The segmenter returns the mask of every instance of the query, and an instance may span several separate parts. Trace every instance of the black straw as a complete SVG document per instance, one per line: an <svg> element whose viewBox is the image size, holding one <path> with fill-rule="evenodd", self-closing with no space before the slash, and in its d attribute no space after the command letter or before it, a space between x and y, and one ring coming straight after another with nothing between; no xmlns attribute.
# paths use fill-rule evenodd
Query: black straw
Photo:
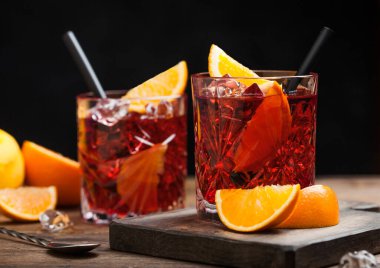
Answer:
<svg viewBox="0 0 380 268"><path fill-rule="evenodd" d="M298 76L305 75L309 73L312 66L317 56L325 44L334 32L334 31L327 27L323 27L314 43L309 52L302 63L296 74ZM289 92L295 90L301 79L302 78L297 78L291 80L287 88L287 92Z"/></svg>
<svg viewBox="0 0 380 268"><path fill-rule="evenodd" d="M81 73L87 85L94 94L99 97L103 98L107 97L93 69L86 56L74 34L72 31L68 31L63 35L63 39L74 60L78 66Z"/></svg>

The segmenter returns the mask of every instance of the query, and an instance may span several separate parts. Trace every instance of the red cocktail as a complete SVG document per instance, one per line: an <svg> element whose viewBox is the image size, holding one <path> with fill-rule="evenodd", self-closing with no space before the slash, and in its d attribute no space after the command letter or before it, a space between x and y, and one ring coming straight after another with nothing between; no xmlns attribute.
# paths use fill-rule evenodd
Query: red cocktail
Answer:
<svg viewBox="0 0 380 268"><path fill-rule="evenodd" d="M317 75L313 74L295 78L290 72L267 71L263 72L258 71L259 78L210 77L207 73L192 75L195 131L195 162L197 181L197 206L199 214L208 216L214 213L215 193L216 189L241 188L252 188L258 185L285 184L299 184L304 187L314 184L315 174L315 145L316 125ZM287 87L293 79L297 79L298 87L288 93Z"/></svg>
<svg viewBox="0 0 380 268"><path fill-rule="evenodd" d="M98 223L109 222L112 218L137 215L183 207L184 195L184 179L186 175L186 98L182 96L156 97L138 100L145 102L144 110L133 104L133 100L120 99L122 92L108 92L109 99L94 98L87 93L78 97L78 149L79 159L83 173L82 188L82 215L86 220Z"/></svg>

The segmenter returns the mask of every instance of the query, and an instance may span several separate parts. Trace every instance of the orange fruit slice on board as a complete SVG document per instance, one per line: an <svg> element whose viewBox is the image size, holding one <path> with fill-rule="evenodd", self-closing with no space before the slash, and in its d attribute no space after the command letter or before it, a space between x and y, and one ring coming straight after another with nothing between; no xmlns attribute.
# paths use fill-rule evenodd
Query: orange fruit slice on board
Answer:
<svg viewBox="0 0 380 268"><path fill-rule="evenodd" d="M246 127L242 134L239 146L238 147L234 156L234 161L236 165L234 169L237 172L241 172L250 171L257 172L266 162L274 157L276 152L286 140L289 134L291 127L291 117L289 104L287 98L284 94L280 85L275 81L270 81L265 84L263 92L265 97L257 109L251 120L248 122Z"/></svg>
<svg viewBox="0 0 380 268"><path fill-rule="evenodd" d="M186 61L182 61L173 67L161 73L141 84L129 90L123 98L127 99L131 99L131 104L129 110L141 113L145 113L145 105L149 103L155 101L143 100L133 100L133 98L147 98L163 96L178 96L183 95L186 88L188 77L188 71Z"/></svg>
<svg viewBox="0 0 380 268"><path fill-rule="evenodd" d="M22 221L37 221L40 214L49 209L54 209L56 205L57 201L57 194L56 189L53 185L49 187L22 187L15 189L8 188L0 190L0 211L6 216L12 219Z"/></svg>
<svg viewBox="0 0 380 268"><path fill-rule="evenodd" d="M232 230L242 232L250 232L262 230L275 226L288 217L296 204L300 189L300 185L286 185L282 186L278 185L264 186L259 186L252 189L229 189L217 190L215 196L217 211L220 219L225 226Z"/></svg>
<svg viewBox="0 0 380 268"><path fill-rule="evenodd" d="M129 206L130 211L139 214L143 214L156 211L158 207L157 189L159 181L159 175L164 173L164 158L168 145L156 144L150 148L139 152L137 154L130 156L123 161L120 172L118 175L117 186L117 190L120 195L122 200Z"/></svg>
<svg viewBox="0 0 380 268"><path fill-rule="evenodd" d="M22 152L25 160L26 178L27 185L44 187L53 185L57 187L58 195L58 205L79 205L80 201L81 173L79 163L75 161L63 156L60 154L30 141L24 141L22 148Z"/></svg>
<svg viewBox="0 0 380 268"><path fill-rule="evenodd" d="M233 77L242 77L253 78L260 77L256 73L241 64L231 57L220 48L212 43L210 50L208 60L208 67L209 73L211 77L221 77L227 74ZM260 85L268 81L264 79L238 79L238 81L246 85L246 86L250 86L254 82Z"/></svg>
<svg viewBox="0 0 380 268"><path fill-rule="evenodd" d="M24 162L22 154L19 146L17 142L11 135L4 131L0 129L0 188L14 188L18 187L22 185L24 181Z"/></svg>
<svg viewBox="0 0 380 268"><path fill-rule="evenodd" d="M339 223L339 205L337 197L334 191L330 187L321 185L314 185L305 188L300 191L299 197L296 205L293 211L288 218L277 226L275 228L311 228L326 227L336 225Z"/></svg>

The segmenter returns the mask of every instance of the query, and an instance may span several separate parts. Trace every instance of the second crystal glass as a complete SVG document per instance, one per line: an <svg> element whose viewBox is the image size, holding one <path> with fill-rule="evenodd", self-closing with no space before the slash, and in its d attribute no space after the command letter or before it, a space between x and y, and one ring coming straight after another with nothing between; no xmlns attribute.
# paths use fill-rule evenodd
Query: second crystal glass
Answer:
<svg viewBox="0 0 380 268"><path fill-rule="evenodd" d="M82 94L77 97L78 139L78 156L83 174L81 198L82 216L88 221L98 223L107 223L113 218L137 215L183 207L184 203L184 179L186 175L186 162L187 158L186 143L186 96L167 96L147 98L123 99L119 98L126 92L116 91L107 93L108 98L104 99L94 97L90 94Z"/></svg>

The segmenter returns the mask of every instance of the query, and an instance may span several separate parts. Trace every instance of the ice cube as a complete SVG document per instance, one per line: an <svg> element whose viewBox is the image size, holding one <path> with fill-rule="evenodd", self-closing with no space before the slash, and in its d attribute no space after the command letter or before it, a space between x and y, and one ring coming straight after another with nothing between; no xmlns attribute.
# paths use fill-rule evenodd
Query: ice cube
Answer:
<svg viewBox="0 0 380 268"><path fill-rule="evenodd" d="M155 118L156 113L157 109L156 105L153 103L149 102L145 107L146 115L141 118L146 118L151 119Z"/></svg>
<svg viewBox="0 0 380 268"><path fill-rule="evenodd" d="M224 86L224 84L220 85L218 85L217 88L217 95L218 97L222 97L227 95L227 97L230 93L230 89Z"/></svg>
<svg viewBox="0 0 380 268"><path fill-rule="evenodd" d="M211 97L215 96L216 86L208 86L210 87L206 87L202 89L201 95L205 97Z"/></svg>
<svg viewBox="0 0 380 268"><path fill-rule="evenodd" d="M233 91L231 95L236 97L241 96L242 92L243 91L239 88L235 88L237 89L233 89Z"/></svg>
<svg viewBox="0 0 380 268"><path fill-rule="evenodd" d="M39 216L39 219L43 229L48 231L51 232L57 232L61 231L66 228L73 225L68 215L67 214L60 211L54 210L47 210Z"/></svg>
<svg viewBox="0 0 380 268"><path fill-rule="evenodd" d="M161 100L157 107L156 112L157 117L160 118L169 118L173 117L173 108L172 103L166 100Z"/></svg>
<svg viewBox="0 0 380 268"><path fill-rule="evenodd" d="M218 96L221 97L225 96L228 97L237 97L241 96L242 93L246 87L245 85L234 79L222 79L218 81Z"/></svg>
<svg viewBox="0 0 380 268"><path fill-rule="evenodd" d="M114 126L117 122L128 114L128 110L130 103L128 100L116 99L103 99L98 102L96 106L91 109L91 115L92 119L104 125L109 126Z"/></svg>
<svg viewBox="0 0 380 268"><path fill-rule="evenodd" d="M208 86L202 89L201 95L207 97L217 96L220 97L236 97L241 96L242 92L245 90L246 86L238 81L234 79L230 78L231 76L227 74L220 78L216 79L211 82Z"/></svg>
<svg viewBox="0 0 380 268"><path fill-rule="evenodd" d="M225 83L225 86L232 89L236 89L240 88L240 83L237 81L233 79L229 79L231 80L227 80Z"/></svg>

